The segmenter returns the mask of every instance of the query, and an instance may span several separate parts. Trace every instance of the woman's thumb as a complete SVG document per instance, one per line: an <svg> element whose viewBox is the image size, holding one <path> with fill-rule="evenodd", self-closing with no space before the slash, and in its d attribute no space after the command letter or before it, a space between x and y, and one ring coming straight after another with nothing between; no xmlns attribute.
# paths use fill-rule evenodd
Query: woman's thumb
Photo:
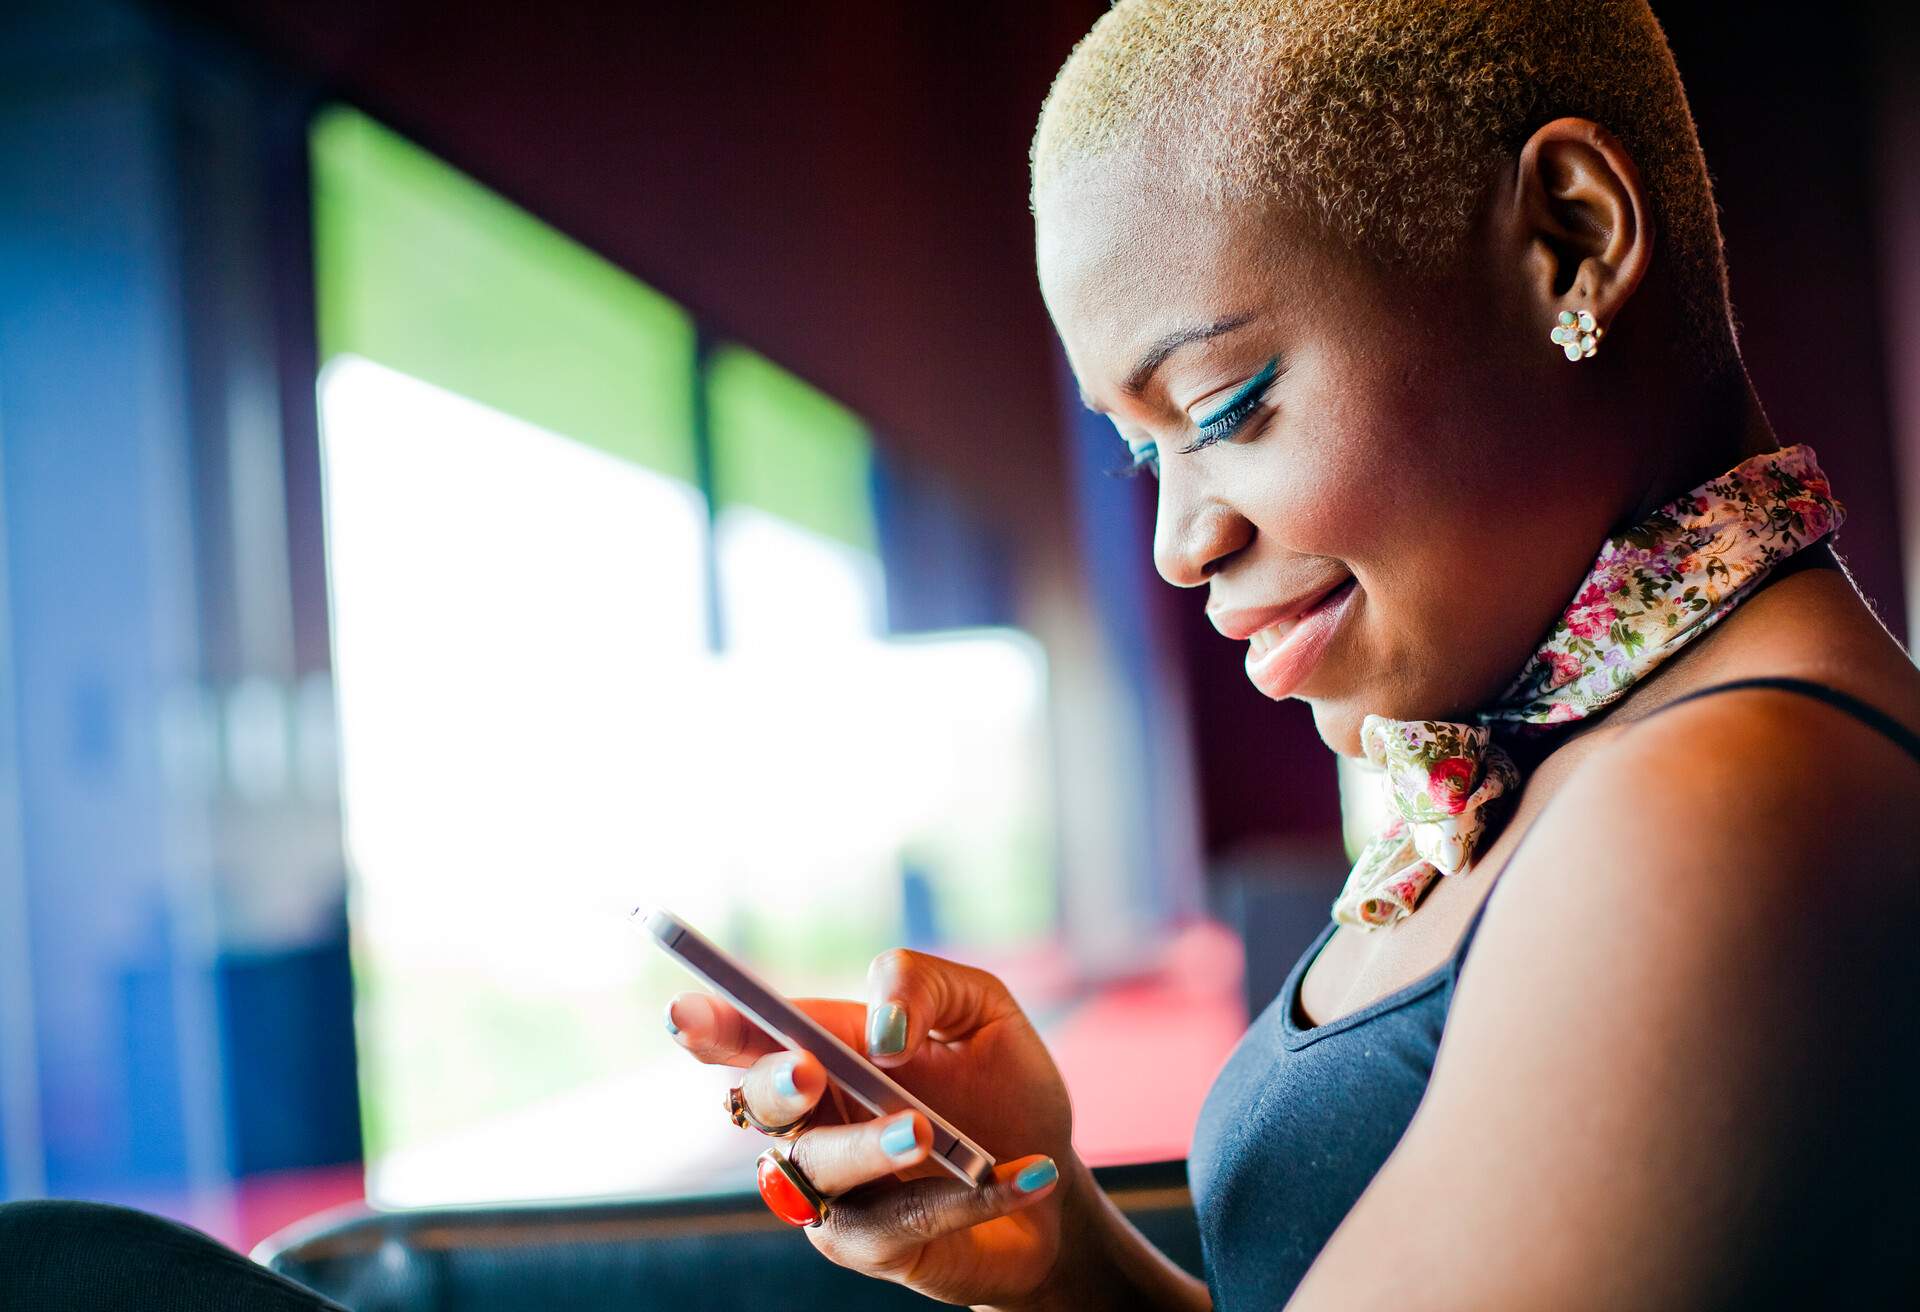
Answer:
<svg viewBox="0 0 1920 1312"><path fill-rule="evenodd" d="M992 1022L1018 1014L1019 1008L1001 981L988 972L908 949L895 947L875 957L868 971L866 1044L868 1057L885 1068L908 1062L932 1030L945 1039L960 1038Z"/></svg>

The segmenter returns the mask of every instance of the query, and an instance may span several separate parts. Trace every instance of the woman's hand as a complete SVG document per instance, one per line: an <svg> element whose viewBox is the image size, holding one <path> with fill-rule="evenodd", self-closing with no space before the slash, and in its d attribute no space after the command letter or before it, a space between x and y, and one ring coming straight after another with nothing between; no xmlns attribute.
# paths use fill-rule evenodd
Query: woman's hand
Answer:
<svg viewBox="0 0 1920 1312"><path fill-rule="evenodd" d="M894 949L877 956L869 970L867 1003L836 999L796 999L794 1004L881 1067L999 1160L990 1182L975 1190L929 1158L932 1126L916 1111L875 1119L846 1120L838 1096L828 1098L809 1128L788 1143L791 1159L832 1205L825 1223L805 1229L815 1247L839 1265L902 1284L941 1301L970 1304L1016 1302L1034 1295L1052 1277L1062 1246L1063 1207L1095 1188L1070 1151L1071 1111L1063 1080L1035 1030L1001 982L986 972L910 950ZM746 1067L741 1094L756 1119L775 1126L793 1122L820 1101L829 1083L817 1058L781 1048L723 1000L692 991L675 996L667 1011L678 1042L702 1062Z"/></svg>

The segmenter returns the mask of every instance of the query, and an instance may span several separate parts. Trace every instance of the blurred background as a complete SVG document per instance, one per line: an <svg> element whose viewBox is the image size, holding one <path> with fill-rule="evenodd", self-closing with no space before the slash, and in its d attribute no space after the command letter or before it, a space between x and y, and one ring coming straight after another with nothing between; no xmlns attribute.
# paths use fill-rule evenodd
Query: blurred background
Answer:
<svg viewBox="0 0 1920 1312"><path fill-rule="evenodd" d="M726 1073L697 1068L664 1035L661 1004L690 981L626 925L632 906L663 902L747 957L786 992L859 995L869 958L902 943L996 970L1040 1023L1070 1080L1082 1153L1096 1163L1180 1158L1217 1066L1325 918L1344 871L1333 765L1302 706L1265 701L1200 610L1151 571L1152 484L1109 477L1124 449L1076 400L1033 284L1024 161L1042 94L1099 0L495 6L409 0L8 0L0 24L0 1195L128 1202L189 1220L242 1247L301 1215L364 1196L383 1206L741 1190L759 1145L719 1112ZM1852 512L1839 546L1903 638L1920 472L1920 47L1891 6L1661 5L1719 188L1746 359L1783 440L1813 442Z"/></svg>

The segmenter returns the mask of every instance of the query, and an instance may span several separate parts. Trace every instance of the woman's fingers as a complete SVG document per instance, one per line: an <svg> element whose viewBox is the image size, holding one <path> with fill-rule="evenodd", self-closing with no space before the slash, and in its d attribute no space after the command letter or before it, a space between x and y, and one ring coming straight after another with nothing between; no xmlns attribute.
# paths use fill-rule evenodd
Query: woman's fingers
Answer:
<svg viewBox="0 0 1920 1312"><path fill-rule="evenodd" d="M830 1197L908 1168L926 1159L932 1144L931 1125L918 1112L906 1112L851 1124L810 1129L793 1140L788 1152L791 1160L817 1191Z"/></svg>
<svg viewBox="0 0 1920 1312"><path fill-rule="evenodd" d="M908 1062L930 1034L938 1040L965 1036L993 1022L1021 1013L1000 979L978 969L908 949L896 948L880 954L870 965L866 1005L841 999L797 998L794 1004L854 1049L865 1051L878 1066L895 1068ZM674 1038L700 1061L743 1067L783 1047L726 1001L701 992L685 992L669 1000L664 1021Z"/></svg>
<svg viewBox="0 0 1920 1312"><path fill-rule="evenodd" d="M675 995L666 1006L665 1023L669 1033L696 1058L704 1063L744 1067L784 1048L728 1002L705 993L692 991ZM794 1005L857 1050L862 1044L865 1009L861 1004L844 999L794 998Z"/></svg>
<svg viewBox="0 0 1920 1312"><path fill-rule="evenodd" d="M864 1049L877 1066L892 1067L908 1063L930 1033L939 1040L965 1036L992 1022L1019 1014L1019 1008L999 978L984 971L902 947L882 953L870 964Z"/></svg>
<svg viewBox="0 0 1920 1312"><path fill-rule="evenodd" d="M912 1261L920 1248L934 1240L1018 1210L1049 1195L1059 1179L1053 1159L1036 1155L997 1165L991 1180L977 1189L957 1179L926 1177L832 1199L825 1223L806 1232L819 1249L836 1263L861 1270L883 1272Z"/></svg>
<svg viewBox="0 0 1920 1312"><path fill-rule="evenodd" d="M748 1109L763 1125L779 1128L798 1120L815 1105L827 1086L827 1075L819 1060L806 1052L783 1051L760 1058L749 1067L741 1083L741 1095Z"/></svg>

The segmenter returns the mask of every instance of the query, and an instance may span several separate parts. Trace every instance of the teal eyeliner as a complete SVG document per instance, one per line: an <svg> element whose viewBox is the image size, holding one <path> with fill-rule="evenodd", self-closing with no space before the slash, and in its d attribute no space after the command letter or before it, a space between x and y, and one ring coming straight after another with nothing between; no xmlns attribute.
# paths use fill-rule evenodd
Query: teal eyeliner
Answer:
<svg viewBox="0 0 1920 1312"><path fill-rule="evenodd" d="M1193 443L1177 449L1180 454L1190 454L1229 436L1256 409L1280 371L1277 355L1237 389L1207 419L1194 421L1200 435ZM1157 471L1159 456L1155 444L1147 444L1131 463L1109 472L1122 476L1134 475L1149 470Z"/></svg>
<svg viewBox="0 0 1920 1312"><path fill-rule="evenodd" d="M1196 421L1196 427L1204 431L1214 427L1249 401L1256 401L1277 375L1279 361L1277 355L1242 386L1216 410L1211 417Z"/></svg>

